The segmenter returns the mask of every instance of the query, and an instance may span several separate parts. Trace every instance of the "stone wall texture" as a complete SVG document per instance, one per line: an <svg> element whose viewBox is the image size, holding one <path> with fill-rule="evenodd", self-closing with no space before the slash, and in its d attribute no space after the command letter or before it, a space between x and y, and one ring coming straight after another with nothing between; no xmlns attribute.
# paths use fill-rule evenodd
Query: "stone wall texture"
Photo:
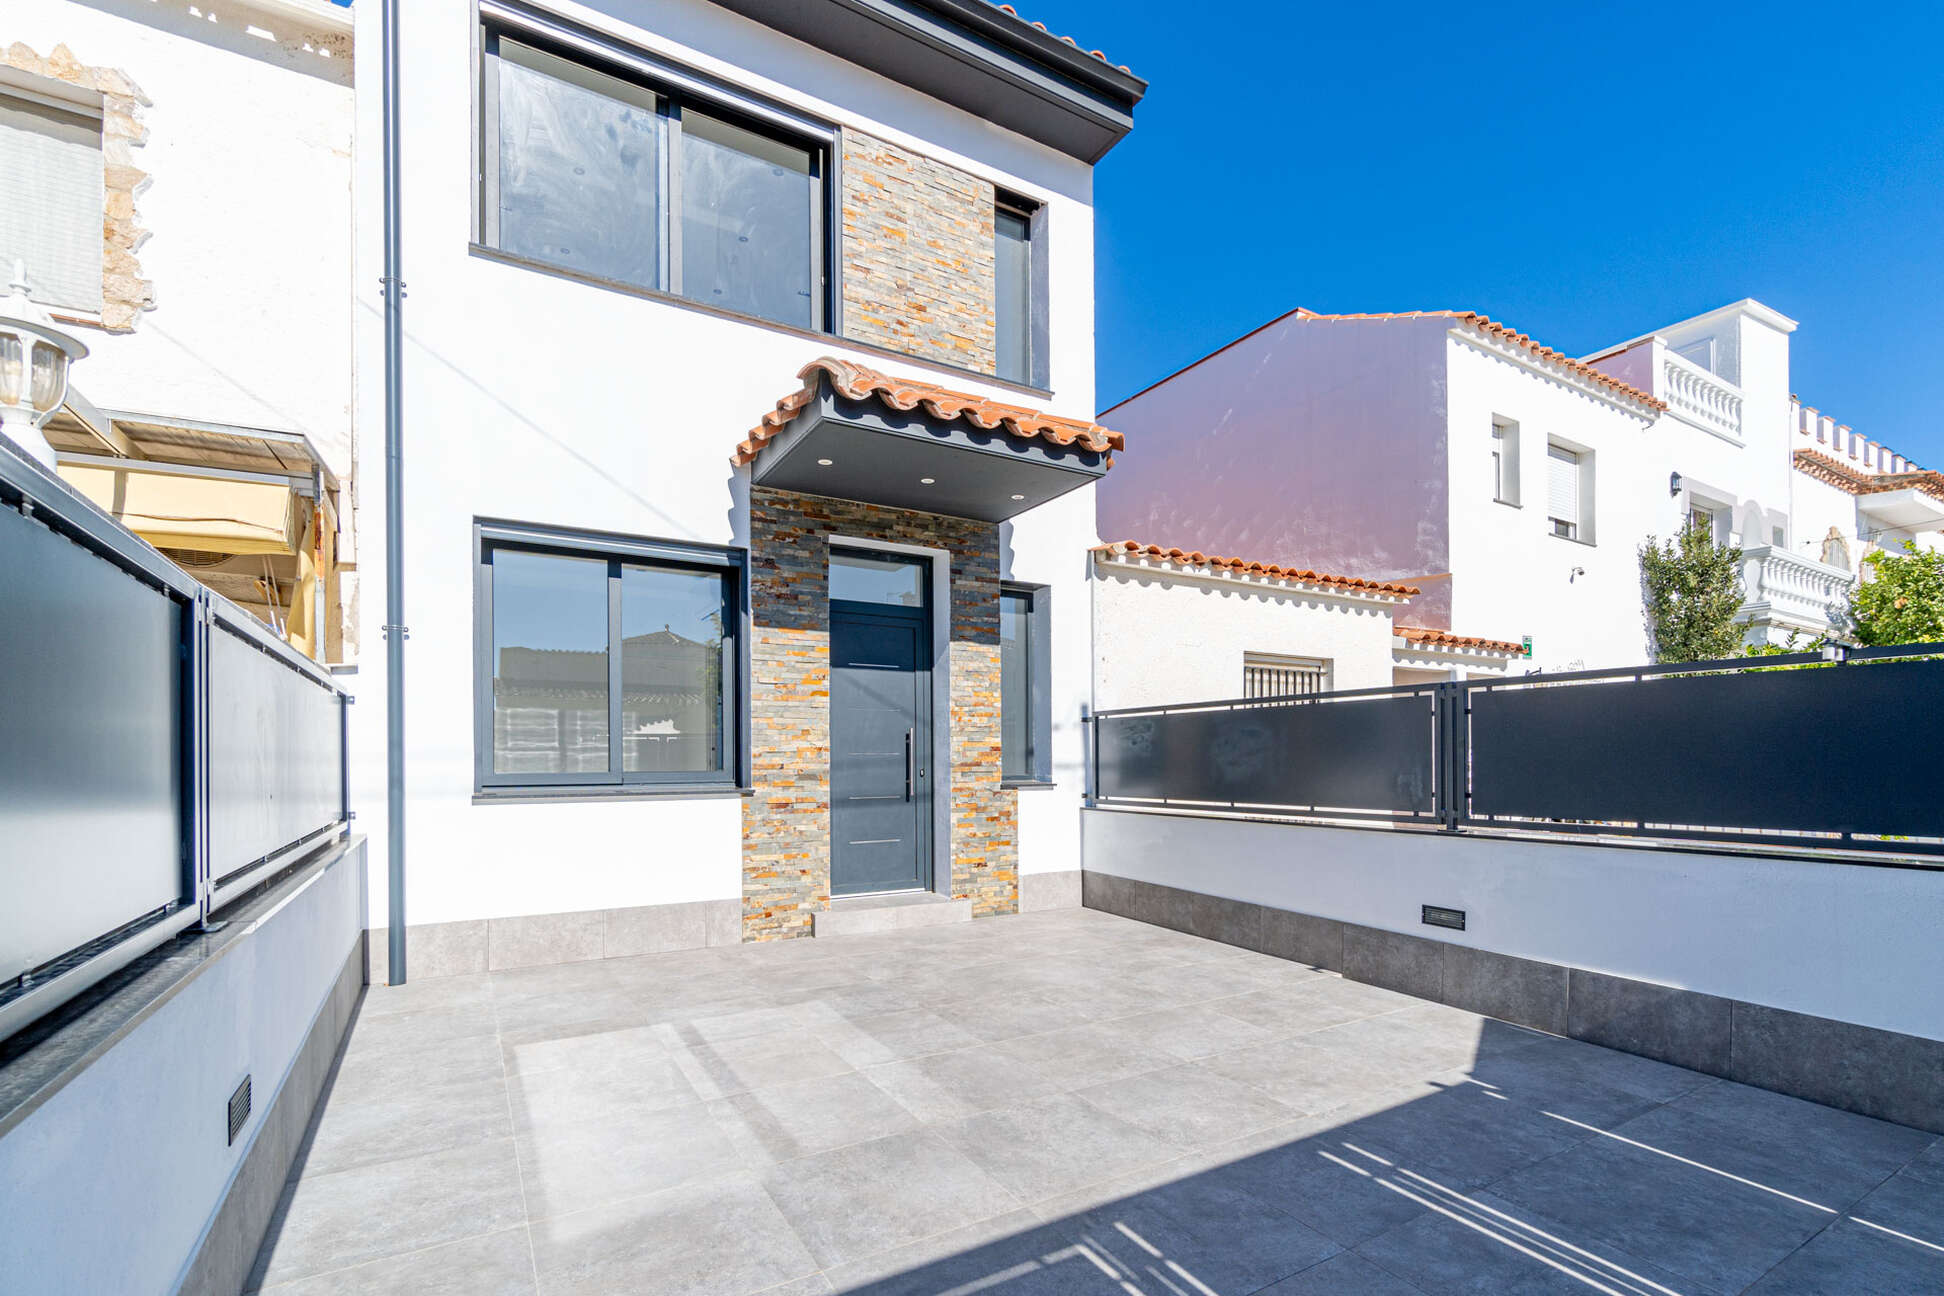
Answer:
<svg viewBox="0 0 1944 1296"><path fill-rule="evenodd" d="M990 183L903 148L847 129L842 136L841 188L842 329L846 337L983 373L996 369L995 315L994 187Z"/></svg>
<svg viewBox="0 0 1944 1296"><path fill-rule="evenodd" d="M750 503L752 648L751 693L752 795L743 802L743 936L750 941L811 935L811 915L829 905L830 888L828 557L831 537L875 539L947 550L951 565L948 723L950 760L949 795L951 841L935 843L934 860L949 863L951 895L972 900L977 917L1017 909L1017 793L1000 785L999 569L998 530L991 524L752 487Z"/></svg>
<svg viewBox="0 0 1944 1296"><path fill-rule="evenodd" d="M138 116L151 102L124 73L116 69L83 65L66 45L58 45L44 58L24 44L16 42L0 51L0 65L101 94L104 185L102 272L102 305L98 320L82 318L77 322L96 323L109 332L125 332L133 329L138 313L153 306L153 283L143 278L137 252L150 233L139 226L135 199L149 183L149 176L135 165L134 149L146 144L148 132ZM62 312L54 312L64 320L71 318Z"/></svg>

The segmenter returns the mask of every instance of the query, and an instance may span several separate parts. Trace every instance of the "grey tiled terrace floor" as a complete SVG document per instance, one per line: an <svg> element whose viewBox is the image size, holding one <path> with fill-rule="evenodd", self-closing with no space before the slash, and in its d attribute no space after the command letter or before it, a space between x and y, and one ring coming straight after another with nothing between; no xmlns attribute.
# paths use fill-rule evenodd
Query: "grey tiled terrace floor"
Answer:
<svg viewBox="0 0 1944 1296"><path fill-rule="evenodd" d="M1934 1136L1500 1023L1270 958L1091 911L1060 911L901 934L696 951L440 980L369 991L260 1259L256 1280L277 1293L837 1292L1136 1293L1160 1296L1446 1292L1787 1293L1944 1291L1944 1143Z"/></svg>

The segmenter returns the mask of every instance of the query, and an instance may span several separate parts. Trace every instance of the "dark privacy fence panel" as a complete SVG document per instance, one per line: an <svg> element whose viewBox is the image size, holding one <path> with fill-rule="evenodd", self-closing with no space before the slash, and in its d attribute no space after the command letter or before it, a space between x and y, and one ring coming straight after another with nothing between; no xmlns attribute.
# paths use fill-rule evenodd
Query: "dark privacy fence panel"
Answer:
<svg viewBox="0 0 1944 1296"><path fill-rule="evenodd" d="M1814 832L1845 832L1936 837L1944 831L1944 661L1874 661L1826 668L1608 680L1555 686L1470 688L1471 818L1500 816Z"/></svg>
<svg viewBox="0 0 1944 1296"><path fill-rule="evenodd" d="M1434 715L1432 694L1424 692L1319 702L1258 703L1212 708L1101 714L1095 723L1097 795L1101 799L1158 800L1429 815L1433 810Z"/></svg>

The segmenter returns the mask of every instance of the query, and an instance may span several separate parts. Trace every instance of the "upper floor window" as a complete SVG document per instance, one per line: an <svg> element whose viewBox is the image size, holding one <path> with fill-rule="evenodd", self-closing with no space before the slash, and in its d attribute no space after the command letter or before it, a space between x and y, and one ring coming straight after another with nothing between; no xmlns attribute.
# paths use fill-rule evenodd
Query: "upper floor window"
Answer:
<svg viewBox="0 0 1944 1296"><path fill-rule="evenodd" d="M1008 381L1045 388L1050 385L1047 357L1046 319L1043 300L1045 268L1043 209L1035 203L1000 193L995 206L995 335L997 376Z"/></svg>
<svg viewBox="0 0 1944 1296"><path fill-rule="evenodd" d="M1001 779L1010 782L1046 782L1051 780L1050 591L1044 586L1005 585L1000 593L1001 732Z"/></svg>
<svg viewBox="0 0 1944 1296"><path fill-rule="evenodd" d="M481 238L493 248L590 276L680 296L709 306L803 329L825 329L827 143L780 126L756 105L741 105L638 74L636 68L597 67L488 28L482 77Z"/></svg>
<svg viewBox="0 0 1944 1296"><path fill-rule="evenodd" d="M0 187L0 269L10 273L15 261L23 263L32 299L51 307L94 313L102 310L104 191L101 107L11 88L0 94L0 174L8 178Z"/></svg>
<svg viewBox="0 0 1944 1296"><path fill-rule="evenodd" d="M1494 417L1492 429L1492 466L1494 499L1498 502L1514 505L1519 505L1519 482L1520 470L1518 424L1508 419Z"/></svg>
<svg viewBox="0 0 1944 1296"><path fill-rule="evenodd" d="M1548 444L1548 514L1552 535L1591 543L1592 537L1592 496L1590 479L1591 453L1572 449L1556 444Z"/></svg>
<svg viewBox="0 0 1944 1296"><path fill-rule="evenodd" d="M1717 372L1715 339L1710 335L1673 348L1675 354L1710 372Z"/></svg>

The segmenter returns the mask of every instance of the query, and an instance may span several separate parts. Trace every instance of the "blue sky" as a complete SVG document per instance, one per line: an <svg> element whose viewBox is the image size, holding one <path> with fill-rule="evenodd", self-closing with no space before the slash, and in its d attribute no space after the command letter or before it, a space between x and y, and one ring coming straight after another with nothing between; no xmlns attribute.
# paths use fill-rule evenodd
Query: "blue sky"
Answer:
<svg viewBox="0 0 1944 1296"><path fill-rule="evenodd" d="M1796 389L1805 401L1929 466L1944 465L1944 223L1944 5L1728 5L1524 6L1499 11L1447 4L1185 3L1181 0L1019 0L1022 11L1150 80L1133 132L1098 169L1098 400L1102 408L1285 310L1478 309L1575 355L1747 296L1800 320L1791 355Z"/></svg>

